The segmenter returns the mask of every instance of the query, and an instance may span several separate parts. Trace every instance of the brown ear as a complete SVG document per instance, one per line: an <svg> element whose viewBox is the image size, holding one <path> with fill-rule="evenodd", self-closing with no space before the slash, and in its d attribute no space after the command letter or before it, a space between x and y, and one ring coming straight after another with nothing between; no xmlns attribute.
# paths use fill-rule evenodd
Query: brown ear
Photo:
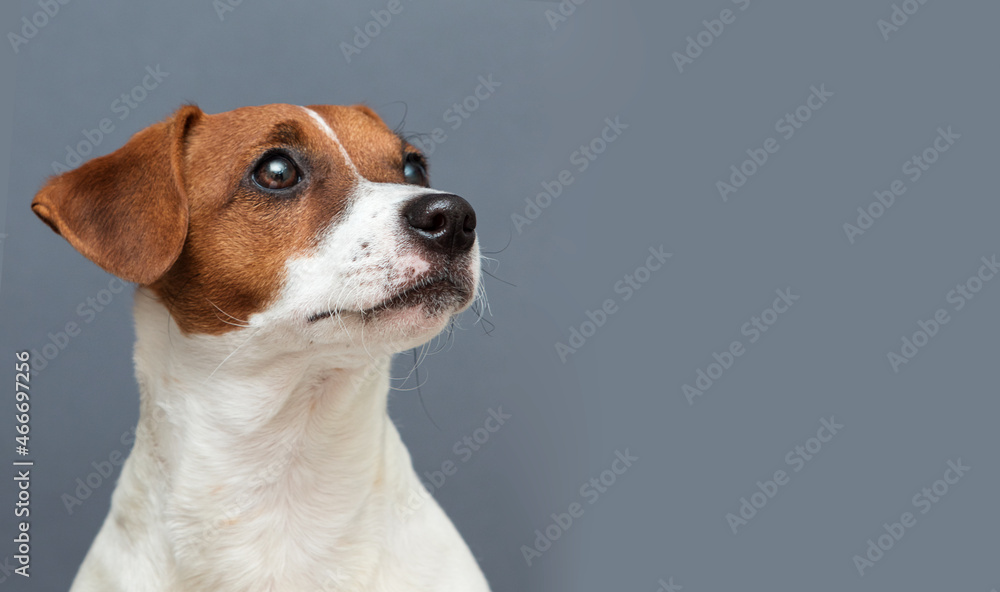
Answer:
<svg viewBox="0 0 1000 592"><path fill-rule="evenodd" d="M50 179L33 200L31 210L83 255L110 273L141 285L155 281L171 267L181 253L187 235L189 210L183 180L184 151L187 134L203 115L198 106L181 107L171 118L138 132L123 147L108 155L92 159L78 168Z"/></svg>

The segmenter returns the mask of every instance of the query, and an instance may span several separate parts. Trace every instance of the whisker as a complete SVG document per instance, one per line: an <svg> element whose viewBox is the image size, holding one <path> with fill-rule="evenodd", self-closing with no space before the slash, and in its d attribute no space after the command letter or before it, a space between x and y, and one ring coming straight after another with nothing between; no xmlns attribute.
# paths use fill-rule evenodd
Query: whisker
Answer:
<svg viewBox="0 0 1000 592"><path fill-rule="evenodd" d="M392 101L381 106L386 107L392 105L398 104L402 104L404 111L401 119L399 123L393 128L393 132L398 135L402 135L403 126L405 125L406 119L408 112L408 104L404 101Z"/></svg>
<svg viewBox="0 0 1000 592"><path fill-rule="evenodd" d="M415 363L414 369L416 374L418 398L424 411L428 418L438 431L444 431L433 418L426 407L421 388L422 384L420 383L419 370L418 366ZM416 354L414 354L415 360L416 362Z"/></svg>
<svg viewBox="0 0 1000 592"><path fill-rule="evenodd" d="M518 287L517 285L502 279L485 269L480 270L485 274L505 284L509 285L513 287Z"/></svg>
<svg viewBox="0 0 1000 592"><path fill-rule="evenodd" d="M500 261L501 260L497 259L485 256L486 255L482 255L481 254L480 259L487 262L495 263L495 268L499 270Z"/></svg>
<svg viewBox="0 0 1000 592"><path fill-rule="evenodd" d="M207 301L220 312L228 317L233 320L240 323L244 323L243 327L244 326L250 326L250 322L247 320L241 319L230 314L225 311L209 299L206 296L206 301Z"/></svg>
<svg viewBox="0 0 1000 592"><path fill-rule="evenodd" d="M509 231L508 241L505 246L501 249L497 251L482 251L482 253L489 254L497 254L502 252L506 250L510 245L512 241L513 234Z"/></svg>
<svg viewBox="0 0 1000 592"><path fill-rule="evenodd" d="M259 328L254 332L225 358L212 372L205 380L202 384L208 381L221 368L223 364L227 361L234 355L255 336L264 328Z"/></svg>
<svg viewBox="0 0 1000 592"><path fill-rule="evenodd" d="M484 315L488 310L491 316L492 312L489 308L488 298L487 298L484 285L481 284L477 286L476 293L476 297L471 308L477 313L477 318L473 325L477 324L483 319ZM477 312L476 308L477 304L479 309Z"/></svg>
<svg viewBox="0 0 1000 592"><path fill-rule="evenodd" d="M422 363L425 356L425 351L428 344L425 343L420 346L420 351L417 359L405 377L399 378L390 377L390 380L401 381L400 384L405 384L409 380L417 366ZM396 391L401 389L393 387ZM416 350L416 348L412 348L412 350Z"/></svg>

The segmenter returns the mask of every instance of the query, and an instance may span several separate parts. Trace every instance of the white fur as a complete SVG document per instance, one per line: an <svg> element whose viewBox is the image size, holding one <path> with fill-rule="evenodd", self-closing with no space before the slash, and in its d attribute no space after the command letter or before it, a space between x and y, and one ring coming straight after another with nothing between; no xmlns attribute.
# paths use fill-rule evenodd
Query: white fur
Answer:
<svg viewBox="0 0 1000 592"><path fill-rule="evenodd" d="M326 232L315 251L287 262L287 275L276 303L248 319L223 318L246 326L219 336L182 335L165 307L143 288L137 292L135 306L137 338L134 358L141 395L141 409L135 444L113 495L111 511L77 575L71 592L343 592L488 591L487 583L461 536L418 480L407 451L386 411L391 354L429 340L444 328L451 314L432 317L410 310L390 311L373 324L353 312L371 307L428 272L429 264L405 239L400 210L404 202L428 190L411 186L375 183L362 178L327 123L310 111L346 160L357 181L345 216ZM478 282L478 243L468 255L470 270ZM309 316L331 309L339 313L311 323Z"/></svg>

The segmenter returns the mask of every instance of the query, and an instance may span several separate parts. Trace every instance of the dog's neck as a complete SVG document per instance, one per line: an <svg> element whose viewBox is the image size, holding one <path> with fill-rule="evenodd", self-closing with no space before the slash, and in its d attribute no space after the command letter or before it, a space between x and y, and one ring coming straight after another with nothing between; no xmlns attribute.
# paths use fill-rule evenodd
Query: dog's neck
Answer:
<svg viewBox="0 0 1000 592"><path fill-rule="evenodd" d="M217 542L265 535L275 547L275 529L287 528L283 560L293 565L304 557L293 533L319 525L327 533L345 533L366 514L383 511L371 498L390 500L413 485L407 452L386 412L390 358L367 359L365 363L338 358L337 352L316 347L305 350L277 345L273 335L258 335L251 327L219 336L184 336L169 318L165 307L140 289L136 296L136 370L141 392L141 410L133 456L146 456L139 464L154 475L123 475L123 481L137 477L136 488L145 488L152 520L168 526L163 538L175 558L195 568L200 563L214 570L226 562L226 548ZM331 539L323 542L332 548L351 543ZM233 550L233 557L246 557L245 550Z"/></svg>

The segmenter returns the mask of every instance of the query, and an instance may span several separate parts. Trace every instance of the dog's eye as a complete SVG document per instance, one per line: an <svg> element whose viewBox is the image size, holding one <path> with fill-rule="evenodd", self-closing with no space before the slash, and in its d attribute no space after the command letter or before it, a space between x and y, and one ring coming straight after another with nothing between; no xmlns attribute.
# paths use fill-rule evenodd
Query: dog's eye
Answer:
<svg viewBox="0 0 1000 592"><path fill-rule="evenodd" d="M300 174L294 163L286 157L279 155L273 155L262 160L254 172L253 179L259 186L265 189L276 190L287 189L297 184L300 180Z"/></svg>
<svg viewBox="0 0 1000 592"><path fill-rule="evenodd" d="M425 161L418 153L407 153L403 171L406 183L420 185L424 186L428 185L428 180Z"/></svg>

